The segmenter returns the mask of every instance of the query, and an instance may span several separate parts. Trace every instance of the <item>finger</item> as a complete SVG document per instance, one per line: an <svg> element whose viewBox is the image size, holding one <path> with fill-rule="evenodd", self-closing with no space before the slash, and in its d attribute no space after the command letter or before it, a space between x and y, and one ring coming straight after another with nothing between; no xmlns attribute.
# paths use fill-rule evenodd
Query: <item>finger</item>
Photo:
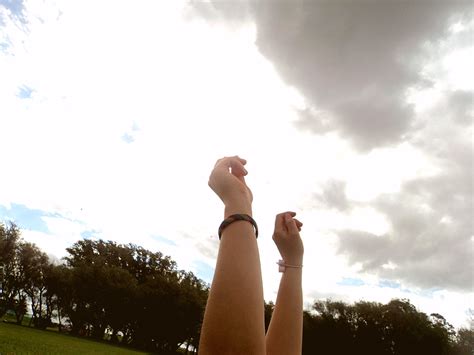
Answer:
<svg viewBox="0 0 474 355"><path fill-rule="evenodd" d="M236 158L235 158L231 160L230 159L230 164L231 172L234 176L239 177L241 177L247 175L248 173L240 159Z"/></svg>
<svg viewBox="0 0 474 355"><path fill-rule="evenodd" d="M295 221L299 232L300 231L301 231L302 228L301 228L303 225L303 223L298 220L299 219L294 218Z"/></svg>
<svg viewBox="0 0 474 355"><path fill-rule="evenodd" d="M291 211L288 211L287 213L286 211L284 217L285 225L288 218L294 219L294 218L296 215L296 213ZM288 227L286 225L284 226Z"/></svg>
<svg viewBox="0 0 474 355"><path fill-rule="evenodd" d="M303 225L298 219L294 218L294 220L298 229L298 231L301 231L301 228Z"/></svg>
<svg viewBox="0 0 474 355"><path fill-rule="evenodd" d="M224 159L228 159L225 157L223 158L221 158L217 160L214 166L214 168L215 168L226 163L222 163L226 160Z"/></svg>
<svg viewBox="0 0 474 355"><path fill-rule="evenodd" d="M235 157L236 158L244 165L248 164L247 163L247 160L239 157L237 154Z"/></svg>
<svg viewBox="0 0 474 355"><path fill-rule="evenodd" d="M285 222L285 216L289 215L289 216L293 217L297 214L296 213L291 211L287 211L287 212L280 213L276 215L275 220L275 231L278 232L286 232L287 230L287 228Z"/></svg>
<svg viewBox="0 0 474 355"><path fill-rule="evenodd" d="M287 215L285 218L285 222L289 233L291 234L289 235L298 235L299 232L298 229L296 222L293 218Z"/></svg>
<svg viewBox="0 0 474 355"><path fill-rule="evenodd" d="M236 155L234 156L228 156L221 158L216 161L216 165L223 162L225 163L230 161L231 160L239 160L244 166L247 162L247 160L239 157L240 156Z"/></svg>
<svg viewBox="0 0 474 355"><path fill-rule="evenodd" d="M287 227L286 229L285 219L286 213L279 213L281 214L277 214L275 218L275 232L283 233L287 233Z"/></svg>
<svg viewBox="0 0 474 355"><path fill-rule="evenodd" d="M217 160L217 161L214 167L216 169L225 169L230 170L230 172L237 176L248 174L245 168L243 167L247 162L246 160L241 158L237 156L233 156L231 157L225 157Z"/></svg>
<svg viewBox="0 0 474 355"><path fill-rule="evenodd" d="M303 226L303 223L298 220L299 219L294 218L294 219L296 223L299 228Z"/></svg>

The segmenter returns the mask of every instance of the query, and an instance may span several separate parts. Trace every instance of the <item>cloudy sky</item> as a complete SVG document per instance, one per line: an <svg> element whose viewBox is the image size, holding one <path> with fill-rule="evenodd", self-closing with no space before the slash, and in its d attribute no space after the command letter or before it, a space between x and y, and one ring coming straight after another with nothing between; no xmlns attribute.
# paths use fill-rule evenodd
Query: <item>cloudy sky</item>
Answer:
<svg viewBox="0 0 474 355"><path fill-rule="evenodd" d="M254 194L254 216L262 233L259 239L266 300L274 300L278 288L277 251L271 239L275 213L294 209L302 221L305 246L304 289L306 306L321 298L388 302L392 297L409 298L421 311L442 313L456 328L466 324L473 301L473 96L474 86L473 11L471 1L271 1L42 1L0 0L0 221L14 220L22 229L23 236L57 259L65 255L65 248L82 238L97 238L135 244L170 255L182 269L190 270L210 283L218 245L217 228L222 218L222 205L206 184L216 158L238 154L248 160L248 183Z"/></svg>

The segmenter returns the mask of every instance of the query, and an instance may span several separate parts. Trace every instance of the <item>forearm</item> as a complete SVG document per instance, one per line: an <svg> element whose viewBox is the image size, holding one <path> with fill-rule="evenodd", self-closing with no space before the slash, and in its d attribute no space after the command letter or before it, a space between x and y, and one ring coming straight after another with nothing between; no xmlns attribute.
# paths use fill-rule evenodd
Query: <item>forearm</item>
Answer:
<svg viewBox="0 0 474 355"><path fill-rule="evenodd" d="M222 233L216 267L203 322L199 354L265 354L264 331L264 321L263 294L260 263L257 243L253 227L248 221L237 221L226 227ZM246 213L251 215L251 207L247 206L234 204L225 208L225 217L235 213Z"/></svg>
<svg viewBox="0 0 474 355"><path fill-rule="evenodd" d="M272 317L266 337L266 352L270 355L280 354L285 355L300 355L302 350L303 314L302 285L302 268L287 268L285 272L282 276L275 306Z"/></svg>

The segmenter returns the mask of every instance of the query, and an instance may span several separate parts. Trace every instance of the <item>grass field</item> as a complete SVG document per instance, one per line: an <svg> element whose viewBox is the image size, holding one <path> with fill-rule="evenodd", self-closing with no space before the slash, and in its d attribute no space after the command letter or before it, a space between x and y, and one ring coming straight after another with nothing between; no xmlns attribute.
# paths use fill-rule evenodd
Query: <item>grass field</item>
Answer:
<svg viewBox="0 0 474 355"><path fill-rule="evenodd" d="M0 322L0 355L27 354L109 354L147 354L142 352L127 349L86 339L78 338L71 336L50 331L46 331L8 323Z"/></svg>

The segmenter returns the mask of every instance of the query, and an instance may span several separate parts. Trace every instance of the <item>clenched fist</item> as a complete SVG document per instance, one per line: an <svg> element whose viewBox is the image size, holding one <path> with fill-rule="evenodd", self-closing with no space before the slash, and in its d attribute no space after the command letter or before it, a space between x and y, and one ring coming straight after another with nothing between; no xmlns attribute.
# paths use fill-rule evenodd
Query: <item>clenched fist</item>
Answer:
<svg viewBox="0 0 474 355"><path fill-rule="evenodd" d="M303 224L295 218L296 214L295 212L286 212L276 215L275 228L273 235L273 239L285 263L291 265L302 265L304 250L303 243L300 237L300 231Z"/></svg>

